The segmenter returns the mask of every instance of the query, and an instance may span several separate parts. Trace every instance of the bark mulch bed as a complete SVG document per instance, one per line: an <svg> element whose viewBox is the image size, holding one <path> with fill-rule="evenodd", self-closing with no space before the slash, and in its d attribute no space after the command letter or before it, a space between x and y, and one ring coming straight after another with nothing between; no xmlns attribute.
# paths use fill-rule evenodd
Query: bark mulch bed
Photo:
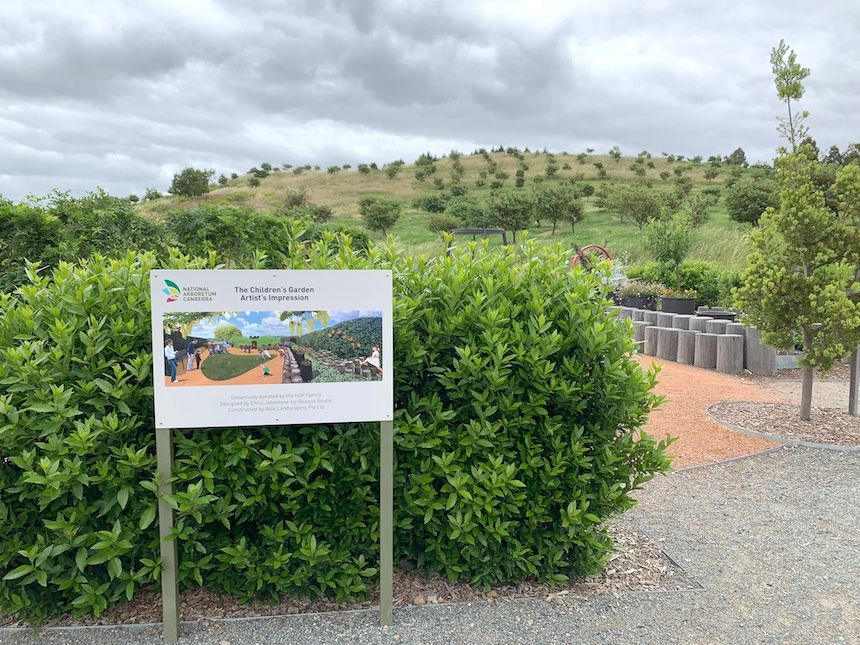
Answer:
<svg viewBox="0 0 860 645"><path fill-rule="evenodd" d="M745 429L780 438L791 439L826 444L860 447L860 417L854 417L835 409L812 408L810 421L801 421L799 417L799 408L788 404L745 402L717 403L709 408L709 412L715 419Z"/></svg>
<svg viewBox="0 0 860 645"><path fill-rule="evenodd" d="M526 597L541 597L548 602L561 603L595 594L634 591L670 591L700 588L697 584L647 536L624 524L613 524L608 527L617 548L602 574L563 585L554 585L528 581L512 586L481 589L462 583L451 583L436 575L428 576L401 568L394 576L394 607L488 600L505 601ZM231 597L216 594L204 589L184 590L180 597L182 620L210 621L223 618L252 617L361 609L379 605L376 590L371 599L363 602L336 602L324 599L287 598L276 604L257 601L245 605ZM97 619L64 615L40 626L97 625L152 623L161 621L161 594L154 590L143 590L127 605L110 609ZM24 627L26 623L8 615L0 614L0 627Z"/></svg>

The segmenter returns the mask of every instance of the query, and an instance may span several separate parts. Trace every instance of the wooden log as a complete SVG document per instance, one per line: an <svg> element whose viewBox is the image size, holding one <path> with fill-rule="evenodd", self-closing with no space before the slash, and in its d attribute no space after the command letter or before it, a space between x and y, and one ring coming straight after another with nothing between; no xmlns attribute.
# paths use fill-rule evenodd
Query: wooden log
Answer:
<svg viewBox="0 0 860 645"><path fill-rule="evenodd" d="M747 368L746 357L746 326L741 323L737 323L729 322L726 327L726 334L733 335L739 335L743 337L743 343L744 347L743 354L743 368Z"/></svg>
<svg viewBox="0 0 860 645"><path fill-rule="evenodd" d="M633 308L629 307L624 307L620 307L618 312L619 316L622 320L628 319L632 319Z"/></svg>
<svg viewBox="0 0 860 645"><path fill-rule="evenodd" d="M695 338L694 365L699 368L712 369L716 368L716 345L719 334L707 333L699 333Z"/></svg>
<svg viewBox="0 0 860 645"><path fill-rule="evenodd" d="M632 323L634 328L633 335L634 341L636 341L638 345L638 351L642 352L643 348L642 345L645 339L645 329L652 325L643 321L635 321Z"/></svg>
<svg viewBox="0 0 860 645"><path fill-rule="evenodd" d="M643 313L643 320L653 325L658 325L658 320L659 312L646 310Z"/></svg>
<svg viewBox="0 0 860 645"><path fill-rule="evenodd" d="M645 310L637 309L633 308L632 311L632 321L644 321L644 316Z"/></svg>
<svg viewBox="0 0 860 645"><path fill-rule="evenodd" d="M707 321L705 331L710 334L726 334L726 327L729 323L729 321L720 319L712 319L714 320Z"/></svg>
<svg viewBox="0 0 860 645"><path fill-rule="evenodd" d="M677 362L680 363L690 365L694 364L695 356L695 344L696 336L700 333L694 330L680 329L678 331Z"/></svg>
<svg viewBox="0 0 860 645"><path fill-rule="evenodd" d="M671 361L676 361L677 357L678 337L678 330L670 327L658 327L657 348L657 357Z"/></svg>
<svg viewBox="0 0 860 645"><path fill-rule="evenodd" d="M680 314L674 316L673 323L673 327L684 330L688 330L690 321L694 316L685 314Z"/></svg>
<svg viewBox="0 0 860 645"><path fill-rule="evenodd" d="M745 332L745 365L748 370L755 374L772 376L776 374L777 370L776 365L776 351L773 347L766 345L761 342L761 334L759 330L752 326L747 326Z"/></svg>
<svg viewBox="0 0 860 645"><path fill-rule="evenodd" d="M658 332L659 328L653 325L645 328L643 353L647 355L654 356L656 355L657 347Z"/></svg>
<svg viewBox="0 0 860 645"><path fill-rule="evenodd" d="M661 327L672 328L673 326L673 320L676 314L670 313L664 313L660 312L658 316L657 326Z"/></svg>
<svg viewBox="0 0 860 645"><path fill-rule="evenodd" d="M706 323L711 320L714 320L710 317L700 316L695 316L690 319L688 329L700 332L706 332Z"/></svg>
<svg viewBox="0 0 860 645"><path fill-rule="evenodd" d="M743 353L744 341L743 336L734 334L722 334L717 337L716 352L716 367L717 371L730 374L740 374L743 370Z"/></svg>

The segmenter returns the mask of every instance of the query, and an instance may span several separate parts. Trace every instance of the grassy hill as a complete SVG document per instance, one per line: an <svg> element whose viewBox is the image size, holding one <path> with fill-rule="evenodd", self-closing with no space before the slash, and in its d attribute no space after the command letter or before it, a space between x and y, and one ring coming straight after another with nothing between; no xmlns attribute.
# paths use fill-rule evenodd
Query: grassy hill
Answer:
<svg viewBox="0 0 860 645"><path fill-rule="evenodd" d="M421 167L405 163L397 176L390 180L382 169L363 174L354 168L330 174L324 170L305 170L299 175L290 170L274 171L255 187L250 185L253 176L247 174L231 180L199 199L168 197L139 204L138 209L157 218L174 208L188 208L200 202L237 205L263 211L274 211L281 207L289 191L306 190L311 202L332 207L336 221L361 226L357 205L360 197L366 195L390 195L403 199L409 206L392 231L405 252L438 251L442 245L438 235L427 230L428 213L412 207L412 200L419 196L441 192L434 184L435 177L442 179L446 187L450 183L451 159L444 157L435 162L437 171L422 182L415 178ZM530 228L531 238L561 241L571 248L593 242L605 244L615 256L625 256L632 262L647 260L639 229L632 223L621 223L618 214L597 209L594 197L585 200L586 218L576 226L576 236L571 234L569 226L560 225L553 238L550 226ZM728 267L742 267L747 259L749 227L729 221L721 197L708 222L698 230L690 257L717 261ZM602 184L610 186L638 180L631 167L636 158L624 157L616 160L608 156L588 155L584 161L571 154L555 154L559 179L572 178L592 184L598 190ZM685 168L685 176L692 178L695 193L709 186L720 187L731 170L726 166L719 169L719 175L709 182L704 177L709 165L655 157L646 160L646 180L652 181L656 189L671 190L675 168ZM469 190L471 195L489 197L492 174L487 178L485 187L477 187L475 182L488 167L488 161L480 154L462 155L460 160L465 172L462 182ZM545 175L548 157L545 153L524 153L524 160L529 167L525 174L526 188L535 187L534 176ZM489 155L498 168L510 175L504 182L504 187L513 187L520 161L512 155L499 152ZM596 163L602 163L607 176L601 179ZM668 179L659 178L662 171L671 173ZM381 234L373 233L372 238L381 239Z"/></svg>

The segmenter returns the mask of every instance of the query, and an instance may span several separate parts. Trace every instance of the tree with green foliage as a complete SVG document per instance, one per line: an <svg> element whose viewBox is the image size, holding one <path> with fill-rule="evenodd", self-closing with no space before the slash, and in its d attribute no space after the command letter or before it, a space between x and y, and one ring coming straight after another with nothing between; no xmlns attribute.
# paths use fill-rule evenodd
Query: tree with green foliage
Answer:
<svg viewBox="0 0 860 645"><path fill-rule="evenodd" d="M396 224L403 210L404 206L402 202L394 198L383 196L364 196L359 201L359 212L366 227L372 230L381 231L383 235L386 235L388 230Z"/></svg>
<svg viewBox="0 0 860 645"><path fill-rule="evenodd" d="M452 218L460 221L464 225L468 227L479 228L489 228L494 225L492 213L485 202L474 197L468 196L461 196L448 201L445 210L445 214Z"/></svg>
<svg viewBox="0 0 860 645"><path fill-rule="evenodd" d="M726 209L730 218L734 221L756 225L764 212L769 207L775 207L779 204L776 187L773 181L748 176L741 179L730 186L726 192Z"/></svg>
<svg viewBox="0 0 860 645"><path fill-rule="evenodd" d="M675 178L674 185L675 192L679 199L682 200L692 193L693 186L693 182L691 178L687 176L680 176Z"/></svg>
<svg viewBox="0 0 860 645"><path fill-rule="evenodd" d="M626 217L637 225L641 233L646 223L659 217L661 213L661 203L655 193L643 184L635 184L633 185L619 185L610 195L608 205L619 213L622 223Z"/></svg>
<svg viewBox="0 0 860 645"><path fill-rule="evenodd" d="M835 214L827 208L824 196L812 183L815 162L805 156L803 147L796 153L787 153L777 161L780 192L780 206L767 208L751 238L753 248L743 286L738 295L738 304L746 313L749 321L760 329L765 342L787 349L793 347L795 334L801 333L804 347L801 404L801 420L810 419L814 369L829 371L835 363L860 343L860 308L855 300L860 284L857 280L857 267L860 262L860 240L857 228L857 197L860 193L860 172L842 169L836 183L846 210Z"/></svg>
<svg viewBox="0 0 860 645"><path fill-rule="evenodd" d="M619 146L613 146L610 150L608 154L616 163L620 162L622 155Z"/></svg>
<svg viewBox="0 0 860 645"><path fill-rule="evenodd" d="M809 150L796 144L803 124L791 112L791 100L803 96L802 81L810 72L801 66L782 40L771 56L779 98L785 100L789 111L782 133L792 146L791 151L781 147L781 156L776 160L779 204L766 210L751 238L752 250L742 288L738 292L738 305L744 310L747 320L759 328L765 341L778 347L792 348L797 332L801 335L804 348L800 419L810 419L814 370L829 371L837 361L860 344L860 316L858 270L860 263L860 235L857 228L860 215L860 168L841 168L835 183L841 207L836 213L827 207L824 193L813 181L819 165Z"/></svg>
<svg viewBox="0 0 860 645"><path fill-rule="evenodd" d="M310 214L310 218L317 223L324 223L333 219L334 215L334 211L330 206L317 204L313 204L308 207Z"/></svg>
<svg viewBox="0 0 860 645"><path fill-rule="evenodd" d="M689 218L690 225L694 228L698 228L704 224L710 217L710 210L715 203L713 197L704 193L697 193L689 196L686 201L684 209Z"/></svg>
<svg viewBox="0 0 860 645"><path fill-rule="evenodd" d="M528 191L520 191L508 189L498 192L493 198L491 204L494 223L501 228L511 231L515 243L518 231L527 229L534 219L535 203L534 195Z"/></svg>
<svg viewBox="0 0 860 645"><path fill-rule="evenodd" d="M842 156L842 164L847 165L853 163L860 162L860 143L852 143L847 146Z"/></svg>
<svg viewBox="0 0 860 645"><path fill-rule="evenodd" d="M650 253L655 260L665 265L672 271L675 281L675 291L681 290L680 265L689 252L692 242L692 230L689 218L686 214L679 213L672 216L654 219L648 222L645 227L645 240Z"/></svg>
<svg viewBox="0 0 860 645"><path fill-rule="evenodd" d="M223 322L216 326L213 332L214 338L220 340L228 340L232 338L242 336L242 331L235 325L227 322Z"/></svg>
<svg viewBox="0 0 860 645"><path fill-rule="evenodd" d="M737 166L747 166L747 161L745 152L742 148L738 147L729 155L724 159L725 163L730 165Z"/></svg>
<svg viewBox="0 0 860 645"><path fill-rule="evenodd" d="M705 170L703 175L706 181L710 182L714 180L719 174L719 170L713 167L709 167L705 169Z"/></svg>
<svg viewBox="0 0 860 645"><path fill-rule="evenodd" d="M595 188L592 184L586 183L576 185L577 194L581 197L587 200L587 199L595 194Z"/></svg>
<svg viewBox="0 0 860 645"><path fill-rule="evenodd" d="M778 130L790 143L792 152L796 153L800 142L806 135L808 131L804 123L808 115L807 111L792 113L792 101L799 101L804 93L803 80L809 76L810 70L801 66L797 61L796 53L788 47L784 40L780 40L779 45L772 50L770 60L778 98L786 103L788 119L781 119Z"/></svg>
<svg viewBox="0 0 860 645"><path fill-rule="evenodd" d="M832 145L829 149L827 153L821 161L825 164L838 165L842 165L843 158L839 148L837 145Z"/></svg>
<svg viewBox="0 0 860 645"><path fill-rule="evenodd" d="M559 221L570 221L574 232L576 222L583 218L583 209L573 189L562 184L546 183L536 190L534 199L536 216L538 220L549 220L552 224L552 236Z"/></svg>
<svg viewBox="0 0 860 645"><path fill-rule="evenodd" d="M207 194L209 190L209 180L214 174L214 170L199 169L191 167L187 167L174 175L171 186L167 191L171 194L186 197L198 197Z"/></svg>

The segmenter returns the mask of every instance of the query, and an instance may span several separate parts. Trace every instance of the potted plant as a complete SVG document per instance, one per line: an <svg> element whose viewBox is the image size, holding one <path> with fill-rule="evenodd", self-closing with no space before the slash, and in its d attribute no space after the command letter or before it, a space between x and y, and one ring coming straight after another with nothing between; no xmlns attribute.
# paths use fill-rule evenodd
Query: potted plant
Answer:
<svg viewBox="0 0 860 645"><path fill-rule="evenodd" d="M617 292L622 306L643 309L655 310L658 299L667 288L659 283L651 283L640 280L631 280L618 288Z"/></svg>
<svg viewBox="0 0 860 645"><path fill-rule="evenodd" d="M661 296L661 308L663 312L668 313L694 315L696 312L696 300L697 292L693 289L666 289Z"/></svg>

